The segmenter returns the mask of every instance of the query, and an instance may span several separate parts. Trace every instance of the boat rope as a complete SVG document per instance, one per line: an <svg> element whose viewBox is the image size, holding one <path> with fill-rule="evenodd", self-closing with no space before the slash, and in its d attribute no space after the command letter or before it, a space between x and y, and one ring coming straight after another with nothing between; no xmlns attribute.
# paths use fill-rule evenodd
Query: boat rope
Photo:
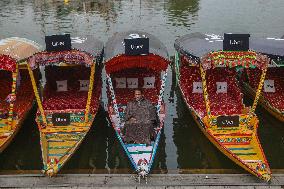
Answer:
<svg viewBox="0 0 284 189"><path fill-rule="evenodd" d="M38 88L37 87L34 76L33 72L29 64L27 64L27 66L29 73L33 88L36 99L38 106L39 109L42 117L43 124L46 126L47 126L47 121L44 111L41 100L39 96Z"/></svg>
<svg viewBox="0 0 284 189"><path fill-rule="evenodd" d="M265 78L267 70L267 66L263 71L262 69L262 72L258 87L254 101L249 113L247 124L249 124L254 113L257 105L258 103L259 98L261 93Z"/></svg>
<svg viewBox="0 0 284 189"><path fill-rule="evenodd" d="M121 126L121 120L119 114L118 107L114 91L112 82L109 74L106 74L108 83L109 89L111 93L111 96L114 109L116 116L116 117L118 120L119 126Z"/></svg>
<svg viewBox="0 0 284 189"><path fill-rule="evenodd" d="M12 87L11 94L10 98L11 98L9 111L8 116L9 116L8 119L8 130L11 130L12 128L13 119L14 111L13 112L14 108L14 104L16 99L15 100L16 90L16 86L18 71L19 71L18 68L18 64L16 64L16 71L14 72L12 72Z"/></svg>
<svg viewBox="0 0 284 189"><path fill-rule="evenodd" d="M210 102L209 101L207 89L206 78L206 74L202 66L202 64L200 64L200 71L202 79L203 94L206 107L206 110L209 120L211 116L210 106Z"/></svg>
<svg viewBox="0 0 284 189"><path fill-rule="evenodd" d="M94 76L95 74L95 66L96 68L95 64L92 64L91 67L90 80L89 85L88 96L86 105L85 114L85 123L89 122L88 121L89 114L90 110L91 101L93 93Z"/></svg>
<svg viewBox="0 0 284 189"><path fill-rule="evenodd" d="M166 84L168 69L170 68L167 68L162 78L162 82L161 87L159 93L159 97L157 107L157 115L159 115L161 108L162 103L165 89L165 84Z"/></svg>

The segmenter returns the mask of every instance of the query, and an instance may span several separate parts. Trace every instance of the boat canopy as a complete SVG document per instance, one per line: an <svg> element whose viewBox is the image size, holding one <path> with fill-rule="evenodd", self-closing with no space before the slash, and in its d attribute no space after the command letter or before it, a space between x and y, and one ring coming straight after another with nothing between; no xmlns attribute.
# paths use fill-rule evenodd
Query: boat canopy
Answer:
<svg viewBox="0 0 284 189"><path fill-rule="evenodd" d="M120 70L135 67L141 67L150 68L154 70L166 70L169 63L169 59L168 52L166 48L162 42L154 36L148 33L139 31L128 31L126 32L116 33L107 41L105 49L105 67L107 73L115 72ZM136 38L142 38L149 39L149 53L145 55L125 55L125 44L124 39L134 39Z"/></svg>
<svg viewBox="0 0 284 189"><path fill-rule="evenodd" d="M91 66L93 63L94 65L94 59L96 59L96 62L99 63L102 61L103 47L103 43L97 39L91 36L88 36L84 37L72 37L71 39L72 49L70 50L56 52L58 51L47 52L49 51L44 51L37 53L33 56L30 57L28 62L31 68L34 69L38 68L38 66L45 66L49 65L63 63L61 62L68 64L75 64Z"/></svg>
<svg viewBox="0 0 284 189"><path fill-rule="evenodd" d="M38 44L30 40L24 38L12 37L13 38L8 38L0 40L0 69L9 71L14 72L16 71L16 63L23 60L27 59L28 57L41 50L41 46Z"/></svg>
<svg viewBox="0 0 284 189"><path fill-rule="evenodd" d="M273 59L284 60L284 39L274 38L254 38L250 39L250 45L251 49L257 52L260 52L267 55L271 58Z"/></svg>
<svg viewBox="0 0 284 189"><path fill-rule="evenodd" d="M257 39L252 39L250 43L251 48L257 52L259 52L266 55L273 60L269 66L276 67L280 66L283 67L284 65L284 39L274 38L259 38Z"/></svg>
<svg viewBox="0 0 284 189"><path fill-rule="evenodd" d="M254 51L254 45L251 45L251 39L250 42L250 49L247 51L223 51L223 36L211 35L207 35L199 33L191 33L193 34L188 34L181 37L176 40L174 45L177 52L184 56L187 59L194 65L194 64L198 65L200 62L205 70L211 68L228 66L229 67L241 66L244 67L257 67L261 69L265 68L269 62L269 58L265 55Z"/></svg>

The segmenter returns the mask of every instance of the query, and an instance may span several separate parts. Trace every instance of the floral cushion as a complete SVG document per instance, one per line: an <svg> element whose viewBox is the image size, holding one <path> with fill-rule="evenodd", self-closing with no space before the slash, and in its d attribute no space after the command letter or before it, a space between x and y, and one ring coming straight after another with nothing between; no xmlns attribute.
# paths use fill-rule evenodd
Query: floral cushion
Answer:
<svg viewBox="0 0 284 189"><path fill-rule="evenodd" d="M236 79L236 71L226 68L220 68L212 70L208 70L206 75L207 77L207 87L209 98L210 103L210 107L212 115L221 115L225 114L229 115L236 114L240 114L242 110L243 106L242 99L243 94L241 92ZM206 109L204 100L203 93L193 93L193 82L199 82L202 80L200 74L199 68L195 67L190 67L184 66L181 68L181 72L180 85L184 92L185 97L187 102L194 110L198 112L201 117L206 116ZM227 93L217 93L217 82L227 82Z"/></svg>
<svg viewBox="0 0 284 189"><path fill-rule="evenodd" d="M14 103L14 114L20 116L18 117L22 117L27 110L31 107L34 97L33 89L28 75L27 70L21 70L21 83L19 87L18 86L16 95L16 100ZM0 72L0 92L1 90L0 97L0 111L5 113L6 114L9 112L10 104L5 101L6 97L11 93L11 89L12 79L9 79L1 77L2 72Z"/></svg>
<svg viewBox="0 0 284 189"><path fill-rule="evenodd" d="M280 111L284 111L284 68L268 68L265 80L268 80L273 81L274 87L274 92L268 92L270 91L265 92L263 89L262 93L264 96L272 106L280 110ZM250 85L251 86L255 89L257 89L261 75L261 71L258 69L248 69L246 70L248 77L248 81Z"/></svg>

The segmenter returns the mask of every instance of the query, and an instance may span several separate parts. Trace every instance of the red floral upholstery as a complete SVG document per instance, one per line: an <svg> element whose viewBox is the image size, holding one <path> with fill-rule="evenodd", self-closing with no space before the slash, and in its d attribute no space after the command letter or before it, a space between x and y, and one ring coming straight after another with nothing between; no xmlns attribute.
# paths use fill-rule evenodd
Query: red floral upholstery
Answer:
<svg viewBox="0 0 284 189"><path fill-rule="evenodd" d="M90 69L84 66L64 67L51 66L47 66L45 71L46 73L47 82L44 90L43 107L46 110L55 110L78 109L85 109L88 95L88 91L79 91L79 80L89 80L90 74ZM101 93L101 83L100 74L96 74L94 82L93 94L91 104L91 112L96 111L99 105L99 100ZM68 80L68 91L64 92L56 92L56 80Z"/></svg>
<svg viewBox="0 0 284 189"><path fill-rule="evenodd" d="M138 68L134 68L136 69L132 69L124 70L120 72L113 73L111 76L112 78L112 82L114 87L116 98L118 104L126 104L130 101L134 99L134 90L136 89L122 88L116 88L116 83L114 78L126 77L127 78L138 78L138 87L141 88L146 99L150 100L153 103L157 103L158 101L159 92L161 85L160 77L160 73L157 73L151 70L144 69ZM144 77L151 77L154 76L155 78L155 88L143 88L144 82ZM110 92L108 89L108 97L110 97Z"/></svg>
<svg viewBox="0 0 284 189"><path fill-rule="evenodd" d="M23 116L25 112L29 109L32 103L34 96L33 90L27 70L20 70L21 80L19 88L17 88L16 99L15 103L14 104L14 110L15 114L21 117ZM12 80L11 75L8 77L4 78L3 75L8 76L10 75L7 73L3 73L1 70L0 75L0 92L1 90L0 97L0 107L4 109L3 112L8 112L10 104L5 101L7 95L11 93L11 88Z"/></svg>
<svg viewBox="0 0 284 189"><path fill-rule="evenodd" d="M207 75L206 82L207 80L207 88L209 96L210 106L211 111L212 115L225 115L240 114L242 109L243 109L243 105L242 101L243 95L240 90L236 78L236 73L233 69L225 68L216 68L218 69L208 70L206 75ZM187 103L191 106L198 112L200 116L206 115L206 109L203 94L201 93L192 93L193 89L193 82L201 82L202 80L200 75L200 71L198 67L194 67L182 66L181 69L181 73L180 84L185 96ZM227 93L222 93L216 94L216 82L223 82L227 81L228 88Z"/></svg>
<svg viewBox="0 0 284 189"><path fill-rule="evenodd" d="M271 79L269 80L274 80L275 92L276 93L271 93L262 91L264 96L269 102L270 104L281 111L284 111L284 68L268 68L265 80ZM257 69L247 69L246 71L248 76L248 80L250 85L251 86L255 89L257 89L261 74L261 70Z"/></svg>

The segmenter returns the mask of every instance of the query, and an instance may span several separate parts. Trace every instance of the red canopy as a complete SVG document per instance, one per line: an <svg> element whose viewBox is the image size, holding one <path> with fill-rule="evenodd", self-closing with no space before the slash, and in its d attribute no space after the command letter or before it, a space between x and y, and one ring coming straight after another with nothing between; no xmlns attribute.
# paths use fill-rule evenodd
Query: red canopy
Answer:
<svg viewBox="0 0 284 189"><path fill-rule="evenodd" d="M7 55L0 55L0 70L5 70L13 72L17 71L16 70L16 61L14 59Z"/></svg>
<svg viewBox="0 0 284 189"><path fill-rule="evenodd" d="M128 56L123 54L118 56L114 57L105 63L105 67L107 74L125 69L134 68L149 68L156 71L164 71L168 68L169 61L162 57L158 55L153 54L136 56Z"/></svg>

